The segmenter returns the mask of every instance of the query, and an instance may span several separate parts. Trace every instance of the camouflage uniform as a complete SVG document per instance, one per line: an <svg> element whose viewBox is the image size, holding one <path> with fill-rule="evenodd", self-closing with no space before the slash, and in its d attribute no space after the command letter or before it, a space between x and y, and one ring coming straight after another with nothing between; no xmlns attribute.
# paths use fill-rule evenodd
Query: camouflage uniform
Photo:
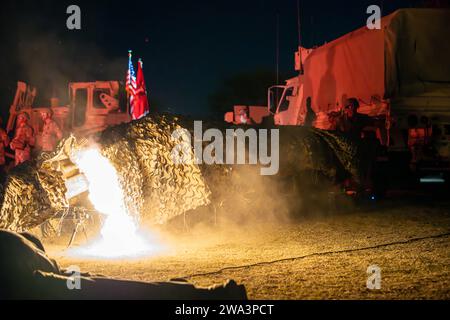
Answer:
<svg viewBox="0 0 450 320"><path fill-rule="evenodd" d="M4 166L5 164L5 146L6 148L9 144L9 138L4 129L0 128L0 167Z"/></svg>
<svg viewBox="0 0 450 320"><path fill-rule="evenodd" d="M42 151L49 152L54 151L55 148L59 140L62 139L62 132L61 130L55 121L51 119L48 119L44 124L42 135L42 139L41 143Z"/></svg>
<svg viewBox="0 0 450 320"><path fill-rule="evenodd" d="M10 145L11 149L15 151L15 164L17 165L29 160L30 160L31 156L31 147L34 146L35 140L33 128L29 126L27 122L23 123L18 123L15 134L15 136Z"/></svg>

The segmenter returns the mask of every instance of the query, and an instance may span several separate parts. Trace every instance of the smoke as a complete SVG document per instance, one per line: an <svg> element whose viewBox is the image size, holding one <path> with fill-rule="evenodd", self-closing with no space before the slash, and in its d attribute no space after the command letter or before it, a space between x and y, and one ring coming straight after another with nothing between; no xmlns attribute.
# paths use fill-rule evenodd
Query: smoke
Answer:
<svg viewBox="0 0 450 320"><path fill-rule="evenodd" d="M275 177L261 176L257 166L244 166L235 167L229 179L225 179L221 176L217 176L213 185L209 184L212 190L212 204L208 206L199 208L174 219L157 231L160 241L175 250L183 250L188 242L190 247L195 247L201 250L215 246L222 246L225 253L230 240L246 243L255 239L264 239L267 233L277 230L286 230L292 226L311 221L320 221L333 218L349 210L353 210L354 206L350 199L336 197L335 188L327 183L313 183L306 175L300 176ZM155 226L147 226L151 230L155 233ZM211 178L207 178L208 183L212 182Z"/></svg>
<svg viewBox="0 0 450 320"><path fill-rule="evenodd" d="M211 191L211 205L188 212L183 216L172 221L171 227L180 230L195 230L200 234L211 228L231 229L238 230L249 226L264 225L268 226L279 225L284 225L304 220L333 215L352 207L351 201L347 201L339 184L346 175L346 170L353 170L351 165L344 169L336 154L343 153L344 149L348 151L349 146L336 138L341 142L340 146L333 144L333 140L330 135L323 139L315 132L300 128L280 128L280 146L279 150L280 170L278 174L273 176L261 176L261 165L201 165L202 173L206 183ZM209 123L204 123L204 128L208 127ZM228 151L224 148L224 154Z"/></svg>
<svg viewBox="0 0 450 320"><path fill-rule="evenodd" d="M351 201L346 200L342 202L343 198L339 198L339 189L325 179L321 179L317 173L306 172L295 176L261 176L258 166L243 165L233 167L228 178L218 175L214 177L207 176L206 180L212 191L212 204L189 212L184 215L173 220L168 224L167 229L174 234L187 232L198 235L200 240L204 234L209 234L213 232L222 232L228 233L232 231L246 230L250 227L263 230L277 226L287 225L307 220L333 216L353 207Z"/></svg>
<svg viewBox="0 0 450 320"><path fill-rule="evenodd" d="M7 0L2 6L0 23L4 32L1 38L4 48L1 62L1 68L4 73L0 85L2 104L9 106L13 100L17 81L23 81L37 88L37 95L36 106L48 106L50 97L57 95L63 104L67 103L68 89L68 83L74 81L117 80L124 80L127 66L127 48L123 48L123 55L118 57L116 51L115 56L99 46L99 37L93 23L95 18L88 13L94 12L94 8L86 8L82 19L84 29L77 31L68 30L66 26L66 8L70 3L63 1L28 1L24 0L12 1ZM2 108L4 113L9 108Z"/></svg>
<svg viewBox="0 0 450 320"><path fill-rule="evenodd" d="M33 86L36 86L38 90L37 100L34 105L49 105L49 97L55 96L59 97L62 104L66 104L68 96L68 82L83 82L101 80L121 80L125 78L126 66L126 51L123 58L111 58L93 43L78 41L74 38L67 37L63 39L55 33L47 33L31 32L24 37L18 43L18 55L19 67L21 71L22 80Z"/></svg>

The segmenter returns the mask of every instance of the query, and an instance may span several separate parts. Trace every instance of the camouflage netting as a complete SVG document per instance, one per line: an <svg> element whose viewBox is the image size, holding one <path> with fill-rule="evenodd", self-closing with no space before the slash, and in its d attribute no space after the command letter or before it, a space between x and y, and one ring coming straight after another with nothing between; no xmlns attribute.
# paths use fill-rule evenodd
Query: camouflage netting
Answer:
<svg viewBox="0 0 450 320"><path fill-rule="evenodd" d="M0 228L8 229L18 231L24 231L41 224L49 219L62 207L66 205L65 195L65 185L59 173L52 169L45 166L38 166L36 162L30 162L14 168L7 177L0 194L2 203L0 214Z"/></svg>
<svg viewBox="0 0 450 320"><path fill-rule="evenodd" d="M230 166L218 165L201 165L189 164L175 165L172 160L171 152L178 142L170 137L174 130L184 128L193 133L193 120L167 115L151 115L138 121L109 128L95 137L103 155L109 159L117 170L125 196L125 201L131 214L153 222L162 224L173 218L196 208L207 205L212 201L221 201L220 194L232 178ZM37 161L26 163L12 170L1 189L0 227L16 231L23 231L39 225L55 215L60 210L68 205L65 199L66 188L60 171L54 160L60 160L62 154L69 154L78 147L74 137L61 142L56 153L42 155ZM349 173L358 179L360 167L358 149L353 143L343 137L324 131L299 127L281 127L280 132L280 177L292 176L308 170L319 172L332 181L337 181L339 177ZM208 122L202 130L214 127L223 131L229 127L222 123Z"/></svg>
<svg viewBox="0 0 450 320"><path fill-rule="evenodd" d="M112 161L122 179L122 184L129 206L135 206L134 210L140 213L141 217L152 222L162 224L174 217L201 206L209 204L210 191L203 178L198 166L194 164L194 154L191 155L192 164L174 164L172 160L172 152L178 141L171 138L173 132L177 129L182 129L178 117L152 116L139 120L131 124L125 124L110 128L103 132L98 139L103 147L103 154Z"/></svg>
<svg viewBox="0 0 450 320"><path fill-rule="evenodd" d="M317 129L298 127L297 128L291 127L287 133L289 137L285 137L286 140L296 140L292 146L285 142L281 142L281 150L286 149L289 155L288 160L294 166L300 153L302 156L302 164L295 169L297 170L310 170L322 173L332 181L338 182L339 178L346 175L351 175L358 181L360 177L360 164L359 149L356 144L340 134L330 132ZM301 152L296 155L294 149Z"/></svg>

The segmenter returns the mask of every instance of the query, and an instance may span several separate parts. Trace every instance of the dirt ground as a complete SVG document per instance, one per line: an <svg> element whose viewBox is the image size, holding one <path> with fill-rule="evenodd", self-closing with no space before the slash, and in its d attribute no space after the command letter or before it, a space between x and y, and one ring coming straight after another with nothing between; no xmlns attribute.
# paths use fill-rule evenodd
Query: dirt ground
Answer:
<svg viewBox="0 0 450 320"><path fill-rule="evenodd" d="M301 218L294 223L248 223L244 225L226 225L195 228L185 233L174 235L158 232L160 251L151 257L126 261L112 260L90 260L68 257L63 247L50 242L46 242L47 250L63 267L78 265L82 271L116 278L149 281L164 281L175 278L184 278L197 285L206 286L221 283L227 279L233 279L245 285L250 299L450 299L450 204L432 203L419 205L414 204L402 205L383 204L371 209L355 209L350 212L317 217ZM366 288L367 268L374 264L381 268L381 290L370 290Z"/></svg>

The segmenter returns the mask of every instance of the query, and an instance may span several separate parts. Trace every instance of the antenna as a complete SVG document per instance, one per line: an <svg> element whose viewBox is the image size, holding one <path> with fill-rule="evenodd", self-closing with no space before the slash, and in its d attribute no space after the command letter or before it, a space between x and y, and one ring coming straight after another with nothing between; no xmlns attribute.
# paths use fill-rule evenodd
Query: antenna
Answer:
<svg viewBox="0 0 450 320"><path fill-rule="evenodd" d="M300 48L301 44L301 25L300 8L300 2L301 1L297 0L297 17L298 35L298 45Z"/></svg>
<svg viewBox="0 0 450 320"><path fill-rule="evenodd" d="M276 83L278 86L279 82L279 66L280 48L280 37L279 17L279 13L277 13L276 20L276 79Z"/></svg>
<svg viewBox="0 0 450 320"><path fill-rule="evenodd" d="M300 0L297 0L297 16L298 34L298 49L299 55L300 67L299 74L302 75L304 74L302 56L301 47L302 43L301 32L301 20L300 11L301 13L300 6Z"/></svg>

